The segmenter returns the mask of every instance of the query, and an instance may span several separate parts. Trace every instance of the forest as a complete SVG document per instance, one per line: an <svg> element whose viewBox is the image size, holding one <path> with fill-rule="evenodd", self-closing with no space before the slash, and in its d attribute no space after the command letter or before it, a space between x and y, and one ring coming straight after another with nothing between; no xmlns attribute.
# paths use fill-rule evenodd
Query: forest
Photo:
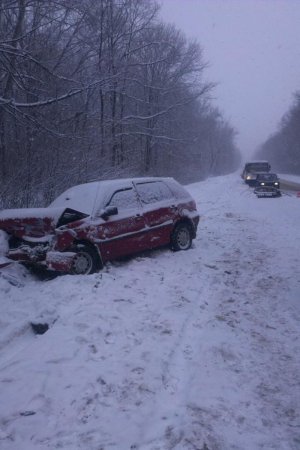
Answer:
<svg viewBox="0 0 300 450"><path fill-rule="evenodd" d="M236 131L212 102L214 83L205 79L207 66L200 43L189 40L174 26L163 22L159 16L159 4L154 0L0 0L0 208L45 206L56 196L70 186L95 180L137 176L172 176L182 183L198 181L208 176L230 173L240 165L240 155L235 143Z"/></svg>
<svg viewBox="0 0 300 450"><path fill-rule="evenodd" d="M288 173L300 175L300 91L294 93L293 102L288 111L283 117L276 132L269 137L261 146L258 150L257 157L269 160L273 167L278 171L282 173Z"/></svg>

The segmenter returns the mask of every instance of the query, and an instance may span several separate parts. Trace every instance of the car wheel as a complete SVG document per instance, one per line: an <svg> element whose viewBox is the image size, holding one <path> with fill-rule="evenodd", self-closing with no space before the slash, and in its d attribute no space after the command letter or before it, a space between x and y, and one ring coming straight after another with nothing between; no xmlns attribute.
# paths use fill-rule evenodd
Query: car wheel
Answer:
<svg viewBox="0 0 300 450"><path fill-rule="evenodd" d="M72 250L76 253L76 255L73 260L72 264L71 273L75 275L85 275L93 273L101 268L99 262L99 258L94 249L88 246L84 245L79 245Z"/></svg>
<svg viewBox="0 0 300 450"><path fill-rule="evenodd" d="M188 250L191 246L192 242L192 231L190 225L186 223L181 223L176 226L172 234L171 239L171 246L174 251L184 250Z"/></svg>

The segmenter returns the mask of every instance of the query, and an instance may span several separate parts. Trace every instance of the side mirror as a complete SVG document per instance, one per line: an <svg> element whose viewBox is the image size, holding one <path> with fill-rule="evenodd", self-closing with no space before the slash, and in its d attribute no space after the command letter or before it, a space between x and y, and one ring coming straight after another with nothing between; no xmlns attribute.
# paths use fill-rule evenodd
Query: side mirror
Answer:
<svg viewBox="0 0 300 450"><path fill-rule="evenodd" d="M117 215L118 213L118 207L108 206L101 212L100 217L103 218L105 220L107 220L109 216Z"/></svg>

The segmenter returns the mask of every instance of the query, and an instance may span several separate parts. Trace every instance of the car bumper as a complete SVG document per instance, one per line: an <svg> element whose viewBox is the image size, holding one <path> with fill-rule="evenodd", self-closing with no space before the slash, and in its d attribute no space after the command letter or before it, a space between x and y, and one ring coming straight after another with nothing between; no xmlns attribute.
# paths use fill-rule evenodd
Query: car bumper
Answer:
<svg viewBox="0 0 300 450"><path fill-rule="evenodd" d="M63 252L49 251L46 256L45 264L48 269L60 272L68 273L71 272L72 267L74 258L77 254L73 252Z"/></svg>
<svg viewBox="0 0 300 450"><path fill-rule="evenodd" d="M37 263L43 261L45 258L45 254L41 254L36 252L32 247L27 246L23 246L18 248L10 249L6 255L6 257L12 260L12 261L21 262L30 262Z"/></svg>
<svg viewBox="0 0 300 450"><path fill-rule="evenodd" d="M260 184L257 184L257 188L258 187L264 188L263 187L269 188L280 189L280 185L278 184L276 185L272 183L265 183L264 185Z"/></svg>
<svg viewBox="0 0 300 450"><path fill-rule="evenodd" d="M281 196L281 192L279 189L273 188L263 189L263 187L260 187L254 190L254 192L258 198L264 198L277 197Z"/></svg>
<svg viewBox="0 0 300 450"><path fill-rule="evenodd" d="M32 247L25 247L27 246L15 249L10 249L6 256L6 257L12 261L31 264L32 265L41 266L45 267L50 270L67 273L71 271L72 266L74 258L77 254L73 252L67 252L49 251L43 254L38 255L32 251Z"/></svg>

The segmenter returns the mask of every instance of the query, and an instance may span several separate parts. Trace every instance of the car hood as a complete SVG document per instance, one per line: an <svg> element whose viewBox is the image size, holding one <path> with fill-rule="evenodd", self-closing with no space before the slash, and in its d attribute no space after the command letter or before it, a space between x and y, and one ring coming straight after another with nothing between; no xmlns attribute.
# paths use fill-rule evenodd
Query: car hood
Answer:
<svg viewBox="0 0 300 450"><path fill-rule="evenodd" d="M65 211L67 208L24 208L22 209L12 209L0 211L0 229L8 233L20 238L24 237L41 238L53 233Z"/></svg>

